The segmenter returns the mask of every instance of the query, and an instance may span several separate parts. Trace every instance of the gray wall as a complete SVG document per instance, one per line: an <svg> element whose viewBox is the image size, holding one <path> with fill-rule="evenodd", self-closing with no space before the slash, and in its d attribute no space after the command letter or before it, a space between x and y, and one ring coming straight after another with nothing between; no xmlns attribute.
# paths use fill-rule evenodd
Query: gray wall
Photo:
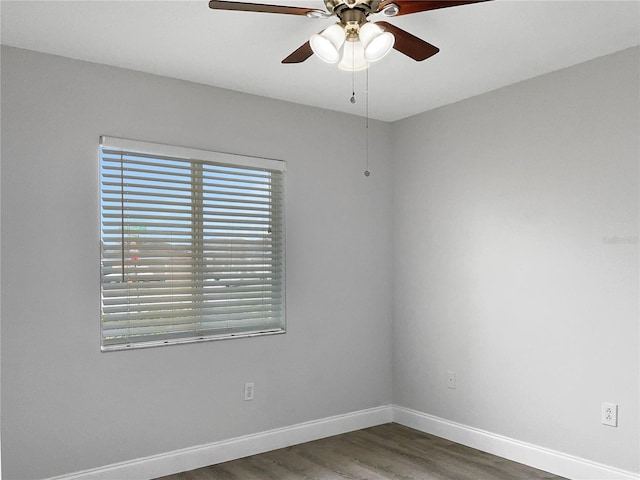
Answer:
<svg viewBox="0 0 640 480"><path fill-rule="evenodd" d="M638 472L640 439L638 255L639 183L639 51L634 48L394 123L394 303L393 378L394 403L464 424L628 470ZM619 403L619 429L600 425L600 406L603 401ZM447 370L457 371L457 389L447 389Z"/></svg>
<svg viewBox="0 0 640 480"><path fill-rule="evenodd" d="M5 479L34 479L80 470L391 403L390 290L390 216L389 127L372 121L371 178L364 178L364 119L150 75L2 47L2 455ZM99 353L99 241L98 138L100 134L241 154L287 160L287 305L288 333L284 335L110 353ZM256 400L243 402L244 382L255 381ZM350 137L362 138L362 145L349 142Z"/></svg>
<svg viewBox="0 0 640 480"><path fill-rule="evenodd" d="M2 47L2 448L5 478L39 478L80 470L393 402L468 425L629 470L638 470L639 385L638 278L638 49L632 49L388 125L372 121L371 178L363 178L362 145L349 143L349 137L363 138L363 119L164 78ZM100 134L287 160L287 217L288 331L287 335L103 354L99 353L99 256L97 139ZM620 428L600 425L600 402L620 403ZM256 401L241 401L245 381L256 382ZM458 372L458 389L446 389L446 370Z"/></svg>

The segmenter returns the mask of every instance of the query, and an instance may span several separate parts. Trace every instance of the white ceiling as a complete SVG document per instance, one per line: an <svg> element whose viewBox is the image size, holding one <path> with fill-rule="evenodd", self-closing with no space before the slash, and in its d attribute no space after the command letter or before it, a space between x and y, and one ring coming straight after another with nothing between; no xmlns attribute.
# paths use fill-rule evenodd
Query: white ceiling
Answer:
<svg viewBox="0 0 640 480"><path fill-rule="evenodd" d="M313 57L301 64L283 65L280 61L314 34L336 21L311 19L301 16L209 10L207 0L155 1L138 0L122 1L11 1L1 0L1 39L3 44L162 75L298 103L364 116L366 112L365 89L367 73L346 73ZM369 114L371 118L393 121L571 65L640 44L640 0L579 1L575 0L532 1L526 0L496 0L488 2L461 6L387 19L392 23L439 47L441 53L419 63L395 51L370 68L369 75ZM322 0L268 0L263 3L323 8ZM355 85L357 103L351 104L352 81Z"/></svg>

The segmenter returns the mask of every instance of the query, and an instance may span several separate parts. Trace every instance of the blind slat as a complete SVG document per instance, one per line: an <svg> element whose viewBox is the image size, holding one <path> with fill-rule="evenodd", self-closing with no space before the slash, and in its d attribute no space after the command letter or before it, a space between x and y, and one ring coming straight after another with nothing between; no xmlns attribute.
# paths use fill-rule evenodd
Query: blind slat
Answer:
<svg viewBox="0 0 640 480"><path fill-rule="evenodd" d="M119 165L104 166L103 178L116 179L119 181L122 177L126 180L137 181L144 183L159 181L187 185L191 184L191 176L189 170L180 170L173 172L158 172L150 169L136 168L129 166L122 171ZM255 177L249 177L244 175L240 178L234 178L230 176L225 176L224 182L220 181L219 176L210 174L202 174L203 184L212 187L219 187L225 189L241 189L245 190L249 188L257 190L270 190L270 183L268 178L262 178L256 181Z"/></svg>

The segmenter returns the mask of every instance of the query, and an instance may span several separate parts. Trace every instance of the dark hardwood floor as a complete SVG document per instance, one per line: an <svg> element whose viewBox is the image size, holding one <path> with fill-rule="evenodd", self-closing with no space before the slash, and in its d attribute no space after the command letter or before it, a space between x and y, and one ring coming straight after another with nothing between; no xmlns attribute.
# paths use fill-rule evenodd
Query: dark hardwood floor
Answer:
<svg viewBox="0 0 640 480"><path fill-rule="evenodd" d="M277 450L191 471L163 477L161 480L329 480L335 479L370 480L509 480L563 479L558 476L548 473L396 424L391 423Z"/></svg>

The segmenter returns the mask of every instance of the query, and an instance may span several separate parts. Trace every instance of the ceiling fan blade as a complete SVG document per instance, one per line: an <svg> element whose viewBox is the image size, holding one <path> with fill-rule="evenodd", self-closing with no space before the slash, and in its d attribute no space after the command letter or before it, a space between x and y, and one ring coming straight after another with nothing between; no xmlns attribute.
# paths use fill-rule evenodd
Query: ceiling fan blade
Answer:
<svg viewBox="0 0 640 480"><path fill-rule="evenodd" d="M252 3L230 1L218 0L209 0L209 6L211 9L230 10L238 11L259 12L298 15L306 16L309 12L318 12L318 10L312 8L292 7L277 5L258 4Z"/></svg>
<svg viewBox="0 0 640 480"><path fill-rule="evenodd" d="M311 49L310 42L308 41L300 47L283 60L280 62L285 64L300 63L306 60L313 54L313 50Z"/></svg>
<svg viewBox="0 0 640 480"><path fill-rule="evenodd" d="M410 0L386 0L381 2L377 11L379 12L389 5L394 3L398 8L398 12L396 16L416 13L426 11L463 5L482 2L491 0Z"/></svg>
<svg viewBox="0 0 640 480"><path fill-rule="evenodd" d="M422 61L434 55L439 52L439 48L432 45L409 33L402 29L384 21L380 21L375 24L380 26L385 30L393 34L395 38L394 49L412 58L417 61Z"/></svg>

